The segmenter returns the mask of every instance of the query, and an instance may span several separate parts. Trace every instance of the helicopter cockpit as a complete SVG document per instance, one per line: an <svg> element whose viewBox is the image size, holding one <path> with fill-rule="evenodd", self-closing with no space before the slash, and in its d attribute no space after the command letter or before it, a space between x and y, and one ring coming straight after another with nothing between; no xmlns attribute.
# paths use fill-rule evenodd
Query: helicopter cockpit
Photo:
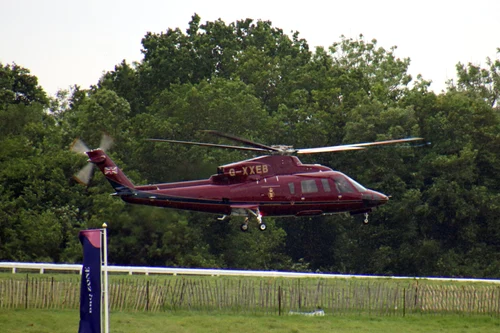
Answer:
<svg viewBox="0 0 500 333"><path fill-rule="evenodd" d="M333 177L332 175L332 179L336 186L339 193L352 193L359 192L363 193L367 191L367 189L363 186L351 178L343 174L337 172Z"/></svg>

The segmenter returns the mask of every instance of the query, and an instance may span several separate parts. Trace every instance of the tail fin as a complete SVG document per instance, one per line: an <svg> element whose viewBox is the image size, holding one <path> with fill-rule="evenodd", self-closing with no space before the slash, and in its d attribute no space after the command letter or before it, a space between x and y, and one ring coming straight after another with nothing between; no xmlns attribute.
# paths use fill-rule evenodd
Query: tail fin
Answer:
<svg viewBox="0 0 500 333"><path fill-rule="evenodd" d="M106 178L117 192L117 194L124 194L134 189L134 185L116 165L102 149L94 149L85 153L90 157L89 161L97 166Z"/></svg>

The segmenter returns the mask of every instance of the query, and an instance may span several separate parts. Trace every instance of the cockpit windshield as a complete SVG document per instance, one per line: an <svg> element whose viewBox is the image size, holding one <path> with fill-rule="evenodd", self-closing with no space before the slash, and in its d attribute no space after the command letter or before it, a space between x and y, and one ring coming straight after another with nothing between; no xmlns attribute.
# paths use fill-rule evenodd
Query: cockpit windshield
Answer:
<svg viewBox="0 0 500 333"><path fill-rule="evenodd" d="M367 189L363 186L351 178L347 176L345 176L352 184L358 191L363 192L367 191Z"/></svg>
<svg viewBox="0 0 500 333"><path fill-rule="evenodd" d="M338 191L341 193L355 193L354 189L355 189L360 192L365 192L367 189L357 182L346 175L340 174L333 178L333 180L336 186Z"/></svg>

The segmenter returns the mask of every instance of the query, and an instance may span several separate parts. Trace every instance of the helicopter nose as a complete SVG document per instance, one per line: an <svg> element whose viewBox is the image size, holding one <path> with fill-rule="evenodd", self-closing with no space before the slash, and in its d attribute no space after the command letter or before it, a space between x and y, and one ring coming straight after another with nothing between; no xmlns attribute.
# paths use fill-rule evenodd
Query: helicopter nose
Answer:
<svg viewBox="0 0 500 333"><path fill-rule="evenodd" d="M388 202L389 198L389 197L382 193L370 190L367 190L367 191L363 193L362 198L366 206L370 207L374 207L382 205Z"/></svg>

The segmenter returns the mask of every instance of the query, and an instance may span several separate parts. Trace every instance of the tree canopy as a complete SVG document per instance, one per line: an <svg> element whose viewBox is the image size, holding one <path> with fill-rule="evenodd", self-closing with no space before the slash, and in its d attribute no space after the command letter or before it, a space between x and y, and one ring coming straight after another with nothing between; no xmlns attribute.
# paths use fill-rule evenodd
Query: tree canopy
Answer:
<svg viewBox="0 0 500 333"><path fill-rule="evenodd" d="M142 40L143 60L129 65L124 59L87 90L77 86L49 98L30 71L16 64L0 64L0 261L78 262L82 259L77 231L109 224L109 259L112 264L253 269L302 270L345 273L493 277L500 276L500 177L500 121L499 117L500 59L487 59L485 68L474 64L457 64L457 82L449 82L446 91L437 94L430 90L430 82L408 74L409 58L398 59L395 48L385 49L374 40L341 37L329 46L312 49L297 31L288 35L268 21L247 19L228 24L220 20L202 23L195 13L184 32L178 28L159 33L148 32ZM136 184L208 178L219 165L253 157L241 152L194 147L155 144L142 140L149 137L204 141L203 129L216 130L268 144L286 144L302 148L415 136L422 136L431 144L417 148L385 148L305 157L303 161L323 164L346 173L367 186L391 195L391 201L373 213L367 226L355 217L340 215L323 217L267 219L268 231L240 233L237 218L227 222L216 221L212 215L129 205L109 195L111 188L99 173L87 189L72 180L72 175L87 162L67 148L78 136L96 148L104 131L116 140L110 155Z"/></svg>

